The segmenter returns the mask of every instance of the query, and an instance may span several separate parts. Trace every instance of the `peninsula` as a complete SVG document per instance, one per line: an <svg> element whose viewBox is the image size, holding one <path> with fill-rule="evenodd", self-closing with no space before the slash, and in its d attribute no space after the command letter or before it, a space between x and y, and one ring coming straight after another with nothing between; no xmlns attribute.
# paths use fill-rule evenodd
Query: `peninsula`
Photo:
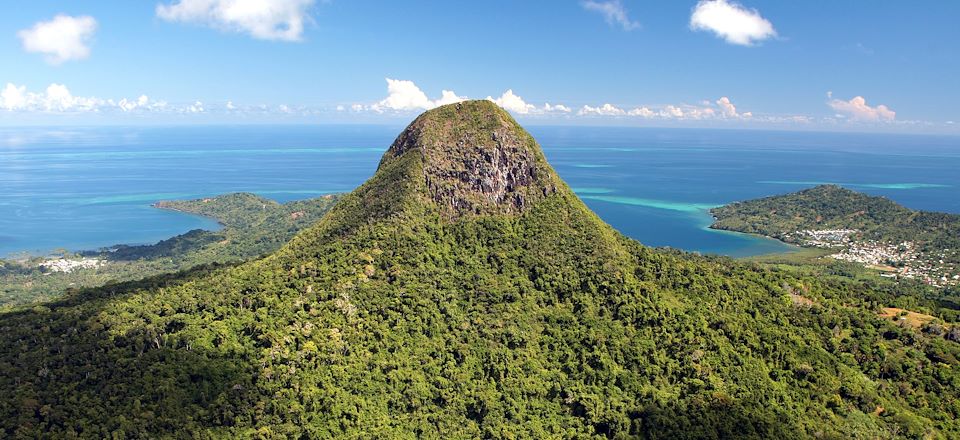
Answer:
<svg viewBox="0 0 960 440"><path fill-rule="evenodd" d="M960 215L912 210L883 197L871 196L834 185L821 185L799 192L730 204L710 210L716 220L710 228L763 235L801 246L830 250L830 258L853 262L881 272L884 277L914 279L936 287L960 285Z"/></svg>

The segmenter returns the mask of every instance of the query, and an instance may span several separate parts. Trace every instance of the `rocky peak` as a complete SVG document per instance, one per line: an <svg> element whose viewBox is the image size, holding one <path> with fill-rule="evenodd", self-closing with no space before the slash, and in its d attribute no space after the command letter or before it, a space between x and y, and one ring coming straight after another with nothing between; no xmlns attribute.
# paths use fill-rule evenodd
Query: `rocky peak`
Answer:
<svg viewBox="0 0 960 440"><path fill-rule="evenodd" d="M477 100L442 106L422 114L402 132L382 158L380 168L408 154L415 154L422 158L424 183L430 197L451 215L514 213L521 212L538 200L557 191L558 178L548 164L535 140L505 111L492 102Z"/></svg>

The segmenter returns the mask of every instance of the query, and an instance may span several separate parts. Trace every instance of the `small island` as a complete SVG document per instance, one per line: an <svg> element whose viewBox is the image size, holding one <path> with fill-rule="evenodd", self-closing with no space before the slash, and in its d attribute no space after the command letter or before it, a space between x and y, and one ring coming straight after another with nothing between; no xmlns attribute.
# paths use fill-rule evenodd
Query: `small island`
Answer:
<svg viewBox="0 0 960 440"><path fill-rule="evenodd" d="M834 185L821 185L794 193L729 204L710 210L715 219L710 228L762 235L800 246L827 250L829 258L857 263L880 272L883 277L914 279L935 287L960 286L960 215L912 210L883 197L871 196Z"/></svg>

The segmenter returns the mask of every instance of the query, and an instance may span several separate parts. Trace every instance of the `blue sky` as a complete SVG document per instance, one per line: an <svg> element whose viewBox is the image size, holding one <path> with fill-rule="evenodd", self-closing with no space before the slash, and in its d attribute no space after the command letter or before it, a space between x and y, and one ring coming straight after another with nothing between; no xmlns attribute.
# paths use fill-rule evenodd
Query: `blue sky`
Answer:
<svg viewBox="0 0 960 440"><path fill-rule="evenodd" d="M295 122L300 123L393 122L407 119L426 108L458 98L493 98L523 121L548 124L726 127L960 133L960 62L955 45L960 39L958 2L708 1L570 0L493 0L478 2L328 0L179 0L107 2L31 0L6 9L0 21L0 124L203 123Z"/></svg>

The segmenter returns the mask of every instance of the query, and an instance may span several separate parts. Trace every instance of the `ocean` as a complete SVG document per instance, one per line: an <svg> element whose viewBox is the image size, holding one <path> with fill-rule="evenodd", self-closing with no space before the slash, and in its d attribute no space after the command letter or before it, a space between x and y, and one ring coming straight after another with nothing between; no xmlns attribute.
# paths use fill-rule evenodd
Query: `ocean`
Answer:
<svg viewBox="0 0 960 440"><path fill-rule="evenodd" d="M352 190L373 174L380 157L402 128L398 126L202 126L196 127L0 128L0 256L102 248L115 244L148 244L197 228L214 229L219 226L209 219L151 208L157 200L196 198L241 191L252 192L281 202ZM599 216L625 234L647 245L738 257L788 251L793 248L771 239L708 229L710 207L736 201L790 192L822 183L835 183L874 195L883 195L914 209L960 213L960 137L908 135L727 130L535 126L528 129L538 139L556 170Z"/></svg>

